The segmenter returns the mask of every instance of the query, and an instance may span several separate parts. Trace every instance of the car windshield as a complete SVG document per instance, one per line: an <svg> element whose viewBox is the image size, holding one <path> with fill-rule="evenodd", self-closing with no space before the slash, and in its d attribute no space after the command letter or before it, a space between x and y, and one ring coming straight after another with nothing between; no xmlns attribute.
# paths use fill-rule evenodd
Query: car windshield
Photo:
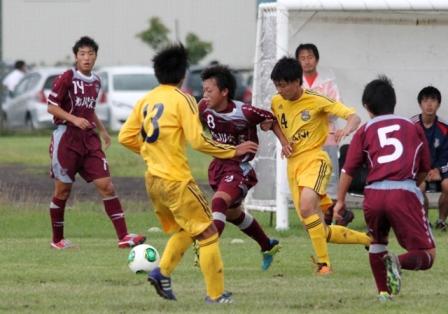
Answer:
<svg viewBox="0 0 448 314"><path fill-rule="evenodd" d="M151 74L117 74L113 76L113 82L114 90L119 91L144 91L149 90L155 87L158 83L155 76Z"/></svg>

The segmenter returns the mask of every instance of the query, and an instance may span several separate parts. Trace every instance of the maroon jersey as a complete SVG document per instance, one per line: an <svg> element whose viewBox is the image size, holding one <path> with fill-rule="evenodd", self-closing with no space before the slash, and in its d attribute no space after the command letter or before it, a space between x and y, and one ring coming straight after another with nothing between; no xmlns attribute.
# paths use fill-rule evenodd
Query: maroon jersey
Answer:
<svg viewBox="0 0 448 314"><path fill-rule="evenodd" d="M60 107L65 111L75 116L85 118L94 126L94 112L99 91L101 87L101 83L100 79L97 75L92 73L90 76L86 76L73 68L65 72L54 81L52 90L48 98L49 103ZM68 122L54 117L54 124L69 124Z"/></svg>
<svg viewBox="0 0 448 314"><path fill-rule="evenodd" d="M232 101L224 111L218 112L207 107L207 101L203 99L199 103L199 109L201 121L209 130L213 139L218 142L235 146L245 141L249 140L258 143L257 129L256 125L266 120L276 120L271 112L237 101ZM237 159L245 162L253 159L254 154L248 154Z"/></svg>
<svg viewBox="0 0 448 314"><path fill-rule="evenodd" d="M411 120L394 115L382 115L376 117L365 124L356 132L353 138L348 151L346 160L342 171L346 172L349 176L354 176L356 169L366 162L369 168L369 173L367 179L368 184L373 182L386 180L401 181L409 179L414 180L417 172L426 172L430 170L430 155L425 136L421 128L415 126Z"/></svg>

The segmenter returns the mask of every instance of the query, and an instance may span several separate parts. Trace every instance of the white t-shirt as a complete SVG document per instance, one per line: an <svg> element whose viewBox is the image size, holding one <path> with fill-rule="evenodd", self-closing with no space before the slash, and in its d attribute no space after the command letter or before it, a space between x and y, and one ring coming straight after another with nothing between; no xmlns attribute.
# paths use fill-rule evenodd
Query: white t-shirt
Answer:
<svg viewBox="0 0 448 314"><path fill-rule="evenodd" d="M6 76L3 81L3 85L5 85L8 89L8 90L12 92L15 88L16 86L23 77L25 73L17 69L15 69Z"/></svg>

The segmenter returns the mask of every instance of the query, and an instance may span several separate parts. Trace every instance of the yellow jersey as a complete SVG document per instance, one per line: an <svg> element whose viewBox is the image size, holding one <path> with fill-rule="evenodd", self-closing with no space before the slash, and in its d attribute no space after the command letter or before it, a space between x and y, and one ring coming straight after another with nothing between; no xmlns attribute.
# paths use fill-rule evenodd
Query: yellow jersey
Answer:
<svg viewBox="0 0 448 314"><path fill-rule="evenodd" d="M281 95L277 94L273 96L271 106L273 112L277 119L282 131L285 136L292 144L293 151L291 157L294 157L304 153L316 150L321 150L327 138L329 129L328 124L328 119L329 115L334 115L343 119L347 119L349 115L354 114L355 110L346 106L342 103L326 97L311 90L303 89L303 92L299 99L293 101L285 100Z"/></svg>
<svg viewBox="0 0 448 314"><path fill-rule="evenodd" d="M126 147L142 156L146 163L148 171L151 175L174 181L181 181L193 179L186 155L186 140L190 143L192 148L215 157L224 159L234 157L236 151L234 146L222 144L212 140L204 135L202 126L199 119L197 103L193 97L184 93L174 86L162 84L150 91L137 102L131 114L120 130L119 137L119 142Z"/></svg>

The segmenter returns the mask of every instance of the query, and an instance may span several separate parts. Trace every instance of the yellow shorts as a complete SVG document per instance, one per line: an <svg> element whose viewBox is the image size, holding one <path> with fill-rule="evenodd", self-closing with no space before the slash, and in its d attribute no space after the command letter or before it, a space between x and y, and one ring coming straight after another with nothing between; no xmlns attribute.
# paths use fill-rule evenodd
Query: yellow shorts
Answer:
<svg viewBox="0 0 448 314"><path fill-rule="evenodd" d="M288 159L288 164L287 168L288 174L288 181L292 196L293 201L297 211L300 209L300 198L301 190L305 187L309 188L315 191L321 198L320 205L321 209L325 212L328 207L332 205L332 201L327 194L327 186L331 177L332 171L332 165L327 153L323 151L315 151L302 155L298 158Z"/></svg>
<svg viewBox="0 0 448 314"><path fill-rule="evenodd" d="M153 176L146 171L146 187L148 194L152 201L157 216L162 226L163 230L167 233L172 233L183 229L193 237L197 236L212 224L212 214L207 202L199 188L194 181L172 181Z"/></svg>

